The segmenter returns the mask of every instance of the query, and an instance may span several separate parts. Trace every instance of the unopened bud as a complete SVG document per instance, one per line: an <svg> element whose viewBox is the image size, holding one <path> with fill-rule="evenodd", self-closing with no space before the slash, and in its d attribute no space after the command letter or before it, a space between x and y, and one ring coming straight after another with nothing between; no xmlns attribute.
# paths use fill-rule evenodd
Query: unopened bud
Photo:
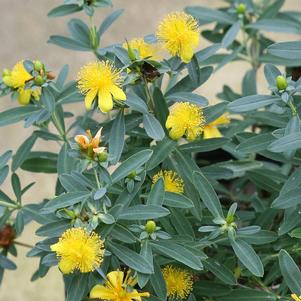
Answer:
<svg viewBox="0 0 301 301"><path fill-rule="evenodd" d="M240 3L236 8L237 15L238 14L244 14L246 11L246 5L244 3Z"/></svg>
<svg viewBox="0 0 301 301"><path fill-rule="evenodd" d="M285 90L287 87L288 86L286 78L283 76L279 75L278 77L277 75L276 82L276 83L278 90Z"/></svg>
<svg viewBox="0 0 301 301"><path fill-rule="evenodd" d="M34 80L35 85L40 86L44 84L45 82L44 78L41 76L39 75L35 77Z"/></svg>
<svg viewBox="0 0 301 301"><path fill-rule="evenodd" d="M56 78L56 77L55 73L51 72L47 72L47 79L52 80Z"/></svg>
<svg viewBox="0 0 301 301"><path fill-rule="evenodd" d="M109 154L105 151L102 152L98 154L98 158L100 162L104 162L107 161L108 155Z"/></svg>
<svg viewBox="0 0 301 301"><path fill-rule="evenodd" d="M128 176L128 178L133 179L135 178L137 174L136 171L132 171Z"/></svg>
<svg viewBox="0 0 301 301"><path fill-rule="evenodd" d="M44 64L40 61L37 60L33 62L34 65L34 69L38 72L39 72L44 69Z"/></svg>
<svg viewBox="0 0 301 301"><path fill-rule="evenodd" d="M155 232L156 228L156 223L152 220L150 220L146 223L145 228L146 232L149 234L151 234Z"/></svg>

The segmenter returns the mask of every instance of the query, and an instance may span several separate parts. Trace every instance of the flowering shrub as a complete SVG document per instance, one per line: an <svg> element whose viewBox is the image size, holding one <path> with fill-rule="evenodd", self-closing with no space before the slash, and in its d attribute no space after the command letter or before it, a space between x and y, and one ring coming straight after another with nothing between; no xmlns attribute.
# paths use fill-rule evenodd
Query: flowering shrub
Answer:
<svg viewBox="0 0 301 301"><path fill-rule="evenodd" d="M49 12L49 17L59 17L82 11L90 17L89 25L77 18L68 22L70 37L51 36L49 42L74 51L91 51L96 56L93 61L82 67L74 81L67 82L68 65L56 75L42 61L22 59L11 68L3 70L0 86L1 95L9 95L18 100L15 107L0 113L0 127L24 120L25 128L33 128L32 135L14 151L7 150L0 158L0 184L12 171L11 182L14 194L10 196L0 189L0 280L6 269L15 269L14 256L19 245L29 246L17 240L27 223L34 221L41 225L36 233L41 240L28 251L28 257L40 257L40 263L31 281L45 276L51 267L59 269L64 277L66 301L94 299L113 301L215 300L220 301L301 300L301 273L297 264L300 260L301 221L300 217L301 171L300 91L301 41L276 43L266 36L266 31L301 33L300 13L280 11L284 0L228 0L223 8L215 10L204 7L186 7L183 12L171 12L160 23L155 34L103 47L101 41L103 35L122 13L119 9L105 18L97 29L93 10L113 5L110 0L65 0L63 4ZM213 105L195 91L209 79L212 73L235 60L248 62L250 69L243 77L241 94L228 86L217 87L219 102ZM23 205L22 198L34 184L23 186L17 174L19 169L39 173L54 173L58 176L52 199L43 200L39 203ZM57 142L60 148L58 153L31 151L37 139ZM257 73L262 64L270 93L262 96L257 93ZM82 101L82 115L74 116L65 105ZM203 30L201 25L215 23L212 30ZM212 43L205 49L200 42L205 39Z"/></svg>

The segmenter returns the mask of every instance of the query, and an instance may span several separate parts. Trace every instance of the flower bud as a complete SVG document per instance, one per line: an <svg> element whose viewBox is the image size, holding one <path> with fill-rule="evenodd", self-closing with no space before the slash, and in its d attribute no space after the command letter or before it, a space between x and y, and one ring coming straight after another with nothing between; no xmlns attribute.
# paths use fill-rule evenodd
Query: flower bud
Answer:
<svg viewBox="0 0 301 301"><path fill-rule="evenodd" d="M56 76L55 73L51 72L47 72L47 79L51 80L55 79Z"/></svg>
<svg viewBox="0 0 301 301"><path fill-rule="evenodd" d="M39 75L35 77L34 80L35 85L40 86L44 84L45 82L44 78L41 76Z"/></svg>
<svg viewBox="0 0 301 301"><path fill-rule="evenodd" d="M33 62L34 64L34 69L38 72L39 72L44 69L44 64L40 61L37 60Z"/></svg>
<svg viewBox="0 0 301 301"><path fill-rule="evenodd" d="M108 155L109 154L105 151L103 152L102 152L98 154L98 158L100 162L104 162L107 161Z"/></svg>
<svg viewBox="0 0 301 301"><path fill-rule="evenodd" d="M7 224L5 226L0 229L0 247L4 248L8 248L11 244L12 245L16 235L14 228L11 225Z"/></svg>
<svg viewBox="0 0 301 301"><path fill-rule="evenodd" d="M151 234L155 232L156 228L156 224L153 220L149 220L145 225L145 229L148 234Z"/></svg>
<svg viewBox="0 0 301 301"><path fill-rule="evenodd" d="M284 90L286 89L288 85L285 77L280 75L278 77L277 75L276 82L276 83L278 90Z"/></svg>
<svg viewBox="0 0 301 301"><path fill-rule="evenodd" d="M136 171L132 171L128 176L128 178L133 179L135 178L137 174Z"/></svg>
<svg viewBox="0 0 301 301"><path fill-rule="evenodd" d="M237 15L238 14L244 14L246 11L246 5L244 3L240 3L236 8Z"/></svg>

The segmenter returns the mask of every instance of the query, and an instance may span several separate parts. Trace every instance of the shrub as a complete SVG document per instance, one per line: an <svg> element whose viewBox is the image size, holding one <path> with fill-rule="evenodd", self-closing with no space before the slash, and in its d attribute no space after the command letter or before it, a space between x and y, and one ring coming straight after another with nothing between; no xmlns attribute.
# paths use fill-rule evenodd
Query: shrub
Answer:
<svg viewBox="0 0 301 301"><path fill-rule="evenodd" d="M262 1L228 1L225 7L215 10L204 7L186 7L184 12L171 12L161 21L155 34L103 47L101 41L103 35L122 13L120 9L107 16L98 28L94 24L94 10L111 6L111 0L65 0L63 4L49 12L49 17L59 17L82 11L90 17L89 26L79 19L72 19L68 24L70 36L51 36L49 42L74 51L92 51L96 59L81 68L75 81L67 82L68 66L64 66L57 76L47 68L45 62L34 60L21 60L11 69L4 69L0 85L1 95L10 95L19 102L15 107L0 113L0 126L23 121L26 128L33 128L32 135L14 151L7 150L0 158L0 183L12 170L11 183L15 196L9 196L0 189L0 278L6 269L15 269L16 246L28 244L19 242L18 237L29 222L34 221L41 225L36 233L41 239L28 253L28 257L40 257L40 263L31 280L45 276L50 268L58 266L64 278L66 301L79 301L90 298L114 301L147 300L215 300L219 301L292 300L301 301L301 273L297 265L300 260L301 221L300 216L301 171L300 92L301 41L276 43L266 36L266 31L301 33L301 21L298 13L281 11L284 0ZM235 60L249 63L250 68L243 77L241 94L225 85L217 95L221 102L208 106L208 100L194 91L209 79L212 73ZM54 196L37 204L22 204L23 195L30 192L31 184L24 187L16 173L21 169L29 172L58 174ZM31 150L38 139L57 142L60 148L58 153ZM263 95L257 93L257 73L262 64L270 93ZM82 115L74 116L67 104L84 101ZM199 49L201 36L211 42L210 46ZM202 30L201 25L215 23L212 30ZM287 67L282 73L275 65Z"/></svg>

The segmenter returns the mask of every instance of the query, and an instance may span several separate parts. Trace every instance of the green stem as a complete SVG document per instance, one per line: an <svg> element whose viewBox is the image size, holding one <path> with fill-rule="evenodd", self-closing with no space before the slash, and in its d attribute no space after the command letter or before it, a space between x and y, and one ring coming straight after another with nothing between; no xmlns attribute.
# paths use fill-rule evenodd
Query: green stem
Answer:
<svg viewBox="0 0 301 301"><path fill-rule="evenodd" d="M153 111L154 111L155 106L154 103L152 96L149 89L148 83L145 77L143 76L142 76L144 83L145 90L147 98L147 104L150 110Z"/></svg>
<svg viewBox="0 0 301 301"><path fill-rule="evenodd" d="M299 119L299 116L296 108L291 100L287 102L289 103L288 104L292 112L293 116L297 116Z"/></svg>
<svg viewBox="0 0 301 301"><path fill-rule="evenodd" d="M96 181L98 189L100 189L101 188L98 176L96 169L94 169L94 174Z"/></svg>
<svg viewBox="0 0 301 301"><path fill-rule="evenodd" d="M4 207L17 209L21 207L20 206L12 204L9 203L4 201L0 200L0 206L4 206Z"/></svg>
<svg viewBox="0 0 301 301"><path fill-rule="evenodd" d="M22 242L14 241L14 244L29 248L31 249L35 247L33 246Z"/></svg>

